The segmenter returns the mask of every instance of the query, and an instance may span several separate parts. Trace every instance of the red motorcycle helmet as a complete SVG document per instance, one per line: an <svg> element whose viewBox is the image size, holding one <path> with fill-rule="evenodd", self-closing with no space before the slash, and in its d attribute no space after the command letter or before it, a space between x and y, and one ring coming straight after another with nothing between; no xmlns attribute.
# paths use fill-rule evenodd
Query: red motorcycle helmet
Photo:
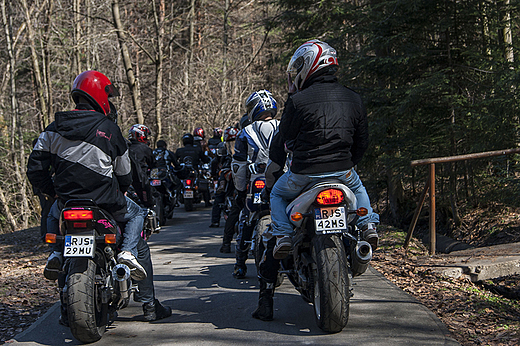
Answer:
<svg viewBox="0 0 520 346"><path fill-rule="evenodd" d="M75 79L72 86L71 96L77 105L79 102L80 98L85 98L95 110L106 115L110 112L109 97L119 96L119 93L117 89L103 73L94 70L90 70L80 73Z"/></svg>
<svg viewBox="0 0 520 346"><path fill-rule="evenodd" d="M140 124L134 124L129 130L129 139L133 139L146 144L150 144L149 143L148 137L151 136L151 132L149 128L147 126Z"/></svg>
<svg viewBox="0 0 520 346"><path fill-rule="evenodd" d="M204 136L204 130L201 128L199 127L195 129L193 133L193 136L198 136L202 138L202 139L206 138Z"/></svg>
<svg viewBox="0 0 520 346"><path fill-rule="evenodd" d="M231 127L227 127L224 132L223 138L225 142L232 141L236 139L238 133L238 129L230 126Z"/></svg>

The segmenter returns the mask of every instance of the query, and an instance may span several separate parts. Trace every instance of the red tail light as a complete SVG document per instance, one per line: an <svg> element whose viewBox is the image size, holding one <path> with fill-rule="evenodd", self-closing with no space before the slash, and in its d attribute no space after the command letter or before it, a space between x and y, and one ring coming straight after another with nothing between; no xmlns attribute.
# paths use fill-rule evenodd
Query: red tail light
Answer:
<svg viewBox="0 0 520 346"><path fill-rule="evenodd" d="M186 184L191 186L192 182L190 179L187 179L186 182Z"/></svg>
<svg viewBox="0 0 520 346"><path fill-rule="evenodd" d="M254 186L255 188L259 190L262 190L265 186L265 181L260 179L256 180L255 179Z"/></svg>
<svg viewBox="0 0 520 346"><path fill-rule="evenodd" d="M343 202L344 198L343 192L341 190L335 189L326 189L328 190L321 191L316 198L316 202L321 205L334 205Z"/></svg>
<svg viewBox="0 0 520 346"><path fill-rule="evenodd" d="M93 213L91 210L79 209L74 209L70 210L67 210L63 212L63 216L65 220L72 221L83 221L92 220L93 218Z"/></svg>

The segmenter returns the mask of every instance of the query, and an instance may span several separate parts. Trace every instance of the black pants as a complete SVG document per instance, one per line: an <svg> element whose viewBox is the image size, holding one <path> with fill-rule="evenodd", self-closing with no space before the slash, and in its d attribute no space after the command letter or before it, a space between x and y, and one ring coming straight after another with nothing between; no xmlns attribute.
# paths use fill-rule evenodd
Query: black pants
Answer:
<svg viewBox="0 0 520 346"><path fill-rule="evenodd" d="M233 236L235 232L235 226L239 219L240 211L241 209L235 204L234 200L226 221L226 223L224 228L223 243L225 245L230 245L233 238Z"/></svg>
<svg viewBox="0 0 520 346"><path fill-rule="evenodd" d="M276 237L272 237L267 243L263 242L260 246L264 251L264 256L262 256L262 261L260 262L258 275L262 279L269 283L275 284L277 280L278 272L280 265L280 260L274 259L273 254L273 250L276 244Z"/></svg>

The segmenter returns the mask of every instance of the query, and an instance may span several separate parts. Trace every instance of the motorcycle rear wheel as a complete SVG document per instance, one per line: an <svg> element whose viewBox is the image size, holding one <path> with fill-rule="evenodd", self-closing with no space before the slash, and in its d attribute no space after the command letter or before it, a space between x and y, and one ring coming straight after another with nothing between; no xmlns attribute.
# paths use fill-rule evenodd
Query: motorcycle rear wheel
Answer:
<svg viewBox="0 0 520 346"><path fill-rule="evenodd" d="M108 305L101 303L100 293L95 285L96 263L90 259L80 258L70 260L67 278L67 311L69 326L74 337L78 340L84 343L91 343L100 340L106 329L106 324L108 320Z"/></svg>
<svg viewBox="0 0 520 346"><path fill-rule="evenodd" d="M312 238L312 256L315 262L313 265L313 278L314 284L313 305L317 324L320 329L328 333L336 333L341 331L346 325L348 321L350 300L349 287L348 265L344 247L340 238L335 235L319 235Z"/></svg>
<svg viewBox="0 0 520 346"><path fill-rule="evenodd" d="M185 198L184 201L185 211L193 211L194 209L193 203L193 199L189 198Z"/></svg>

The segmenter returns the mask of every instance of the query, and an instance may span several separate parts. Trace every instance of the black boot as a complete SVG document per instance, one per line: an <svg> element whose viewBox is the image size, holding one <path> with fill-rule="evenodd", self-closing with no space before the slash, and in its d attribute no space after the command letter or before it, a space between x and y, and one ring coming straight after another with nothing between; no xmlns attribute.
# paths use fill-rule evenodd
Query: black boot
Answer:
<svg viewBox="0 0 520 346"><path fill-rule="evenodd" d="M264 321L273 321L273 305L274 287L274 283L266 283L264 279L260 279L260 289L258 305L257 309L252 313L252 317Z"/></svg>
<svg viewBox="0 0 520 346"><path fill-rule="evenodd" d="M153 321L162 319L168 317L172 315L172 310L170 307L161 305L159 301L156 299L151 303L147 303L143 304L143 308L144 316L145 320L149 321Z"/></svg>

